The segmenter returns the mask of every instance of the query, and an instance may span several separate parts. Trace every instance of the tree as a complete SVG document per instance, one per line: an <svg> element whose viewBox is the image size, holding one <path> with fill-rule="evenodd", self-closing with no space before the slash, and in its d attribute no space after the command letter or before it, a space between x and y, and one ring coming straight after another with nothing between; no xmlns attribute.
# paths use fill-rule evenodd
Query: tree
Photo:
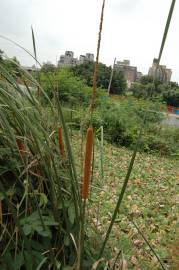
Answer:
<svg viewBox="0 0 179 270"><path fill-rule="evenodd" d="M179 106L179 87L178 83L174 82L162 83L161 81L157 80L153 81L152 77L147 76L143 76L140 81L141 82L135 83L133 83L131 87L131 91L132 91L134 96L138 98L146 98L144 99L153 98L157 98L165 102L169 105L171 105L177 107Z"/></svg>
<svg viewBox="0 0 179 270"><path fill-rule="evenodd" d="M113 94L120 94L124 93L124 91L126 90L127 84L126 86L126 81L123 74L121 74L123 73L117 70L114 70L113 77L111 85L110 93Z"/></svg>
<svg viewBox="0 0 179 270"><path fill-rule="evenodd" d="M92 92L92 88L86 85L84 81L79 78L81 77L76 76L68 69L62 69L57 71L54 75L50 72L46 73L41 71L40 74L40 78L41 84L43 88L47 94L50 99L54 98L54 91L57 91L60 101L66 103L71 106L75 106L81 104L82 106L82 104L86 106L88 105L91 98ZM105 92L101 89L97 92L96 101L96 105L99 105L104 100L106 96ZM52 86L51 81L55 81L56 83L57 88L55 90ZM51 80L48 79L50 78Z"/></svg>
<svg viewBox="0 0 179 270"><path fill-rule="evenodd" d="M88 62L71 68L72 72L77 76L78 76L86 82L88 86L92 86L93 84L93 77L94 67L94 63L90 62ZM97 87L105 89L108 89L108 85L110 80L111 71L111 67L107 67L105 64L99 63L97 77ZM112 82L111 85L111 89L110 93L115 94L123 94L126 88L126 83L125 79L123 75L120 71L115 70L113 76Z"/></svg>
<svg viewBox="0 0 179 270"><path fill-rule="evenodd" d="M170 105L175 107L179 107L179 87L177 88L171 88L165 91L162 96L164 101L168 104L166 105Z"/></svg>
<svg viewBox="0 0 179 270"><path fill-rule="evenodd" d="M145 75L141 77L139 82L144 85L149 84L147 83L152 83L153 81L153 77L151 76Z"/></svg>
<svg viewBox="0 0 179 270"><path fill-rule="evenodd" d="M50 62L46 62L45 64L44 62L41 68L41 71L44 72L54 72L56 69L55 65Z"/></svg>

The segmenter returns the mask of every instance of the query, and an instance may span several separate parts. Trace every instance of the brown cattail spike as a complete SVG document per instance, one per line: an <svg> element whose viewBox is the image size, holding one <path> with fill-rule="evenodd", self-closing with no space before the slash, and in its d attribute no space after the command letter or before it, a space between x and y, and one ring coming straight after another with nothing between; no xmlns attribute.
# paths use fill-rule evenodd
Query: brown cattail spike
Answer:
<svg viewBox="0 0 179 270"><path fill-rule="evenodd" d="M21 139L17 138L16 137L16 142L20 155L22 159L24 159L26 154L26 149L24 143Z"/></svg>
<svg viewBox="0 0 179 270"><path fill-rule="evenodd" d="M58 128L58 137L59 145L60 153L63 157L64 156L64 152L65 154L64 149L63 139L62 132L62 128L60 128L62 127Z"/></svg>
<svg viewBox="0 0 179 270"><path fill-rule="evenodd" d="M81 193L82 199L85 199L85 201L88 197L89 190L89 186L91 174L91 164L93 148L93 128L88 128L87 133L86 144L86 148L84 164L84 171L82 187L82 191Z"/></svg>

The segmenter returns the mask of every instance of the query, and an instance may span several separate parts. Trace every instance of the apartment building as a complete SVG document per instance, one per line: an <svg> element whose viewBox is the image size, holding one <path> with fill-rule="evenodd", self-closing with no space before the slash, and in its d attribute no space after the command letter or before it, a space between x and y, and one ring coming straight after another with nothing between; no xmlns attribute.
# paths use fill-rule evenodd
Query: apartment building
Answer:
<svg viewBox="0 0 179 270"><path fill-rule="evenodd" d="M121 61L117 61L115 65L115 69L116 69L122 72L123 73L127 83L128 88L130 88L132 83L136 81L138 77L137 67L133 66L130 65L130 61L128 60L125 60ZM140 74L141 76L141 73Z"/></svg>
<svg viewBox="0 0 179 270"><path fill-rule="evenodd" d="M60 56L60 58L58 62L58 66L64 67L68 67L82 64L86 62L93 62L94 60L94 54L90 53L86 53L86 55L81 55L80 54L79 59L74 57L74 52L72 51L66 51L65 54Z"/></svg>
<svg viewBox="0 0 179 270"><path fill-rule="evenodd" d="M158 69L157 66L157 60L155 57L153 61L152 67L149 68L149 70L148 75L156 78L157 79L158 79L163 82L169 82L171 79L172 74L172 70L168 68L164 65L159 65Z"/></svg>

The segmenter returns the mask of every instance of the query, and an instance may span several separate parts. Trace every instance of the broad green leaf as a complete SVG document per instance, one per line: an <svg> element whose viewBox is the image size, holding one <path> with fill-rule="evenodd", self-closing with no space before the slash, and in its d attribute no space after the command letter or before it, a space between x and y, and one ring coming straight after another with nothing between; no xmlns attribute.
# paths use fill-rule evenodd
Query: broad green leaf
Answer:
<svg viewBox="0 0 179 270"><path fill-rule="evenodd" d="M23 227L24 234L27 235L31 234L32 233L32 229L31 225L25 224Z"/></svg>

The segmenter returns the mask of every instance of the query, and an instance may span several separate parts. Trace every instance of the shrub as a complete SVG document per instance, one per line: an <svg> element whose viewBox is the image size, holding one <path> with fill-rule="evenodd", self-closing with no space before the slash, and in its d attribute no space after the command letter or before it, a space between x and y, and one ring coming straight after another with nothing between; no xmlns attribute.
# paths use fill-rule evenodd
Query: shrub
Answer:
<svg viewBox="0 0 179 270"><path fill-rule="evenodd" d="M134 97L139 98L156 100L157 99L170 105L177 107L179 106L179 87L177 83L173 82L163 83L159 81L154 81L154 83L152 78L148 76L143 76L140 81L140 82L133 83L130 90L132 91Z"/></svg>
<svg viewBox="0 0 179 270"><path fill-rule="evenodd" d="M81 64L71 68L72 72L77 76L78 76L86 82L88 86L92 86L93 84L94 63L90 62L86 62L88 63ZM122 94L125 92L126 88L126 82L124 76L121 71L115 70L114 69L113 78L111 84L111 88L110 93L113 94ZM105 89L108 89L109 82L111 74L112 69L104 64L100 63L99 63L98 67L97 86L97 87Z"/></svg>
<svg viewBox="0 0 179 270"><path fill-rule="evenodd" d="M47 73L41 72L41 80L40 78L43 87L46 92L51 99L55 96L54 89L54 88L57 89L58 95L61 101L62 102L67 104L71 106L76 106L80 104L86 106L90 103L89 102L91 95L92 89L85 84L85 82L68 70L66 69L63 69L59 70L55 73ZM104 90L100 89L98 89L97 94L97 104L100 103L100 99L101 99L105 98L105 94ZM54 86L50 83L49 79L50 77L51 81L55 81Z"/></svg>
<svg viewBox="0 0 179 270"><path fill-rule="evenodd" d="M92 121L93 125L97 130L102 124L104 128L104 136L107 141L120 145L132 148L135 144L141 124L143 120L145 109L150 108L146 116L146 122L140 145L140 150L147 152L154 152L158 153L162 155L178 155L179 139L179 128L166 126L162 124L163 114L159 113L160 103L156 103L140 100L140 101L128 98L118 102L113 102L108 99L95 110L94 115ZM84 118L84 108L76 108L73 114L73 120L75 128L79 128L81 122ZM85 125L88 126L88 121Z"/></svg>
<svg viewBox="0 0 179 270"><path fill-rule="evenodd" d="M163 99L167 104L175 107L179 107L179 88L173 88L175 89L170 89L165 91L163 94Z"/></svg>
<svg viewBox="0 0 179 270"><path fill-rule="evenodd" d="M135 145L137 136L146 108L147 107L151 108L150 109L146 117L146 122L140 146L140 150L150 152L156 152L163 155L173 155L178 156L179 142L179 128L163 125L162 121L164 117L162 114L158 113L160 105L159 103L139 102L130 100L128 101L123 101L121 104L113 105L102 113L102 116L105 136L108 141L112 142L129 147L133 147Z"/></svg>

